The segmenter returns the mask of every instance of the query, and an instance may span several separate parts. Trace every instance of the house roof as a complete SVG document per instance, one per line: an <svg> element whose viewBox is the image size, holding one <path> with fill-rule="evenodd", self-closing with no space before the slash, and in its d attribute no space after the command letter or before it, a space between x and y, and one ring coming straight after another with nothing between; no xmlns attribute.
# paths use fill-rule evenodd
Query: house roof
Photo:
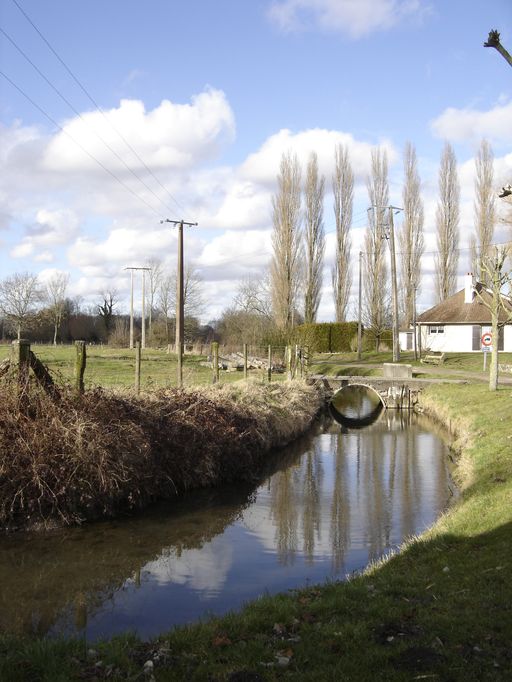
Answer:
<svg viewBox="0 0 512 682"><path fill-rule="evenodd" d="M419 315L417 319L417 324L491 324L491 314L489 308L484 304L492 302L492 294L482 283L477 282L474 287L473 299L471 303L465 303L465 290L463 289L450 297ZM503 323L507 322L512 323L505 310L500 309L499 316L499 321ZM508 297L502 296L502 302L512 315L512 303Z"/></svg>

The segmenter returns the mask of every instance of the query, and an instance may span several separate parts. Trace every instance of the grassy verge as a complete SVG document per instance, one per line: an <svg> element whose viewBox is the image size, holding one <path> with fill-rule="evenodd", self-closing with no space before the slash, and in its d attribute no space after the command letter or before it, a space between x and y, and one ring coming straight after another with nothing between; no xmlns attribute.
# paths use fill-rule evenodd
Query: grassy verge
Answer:
<svg viewBox="0 0 512 682"><path fill-rule="evenodd" d="M15 385L0 383L0 527L15 528L66 524L115 515L124 510L143 507L158 499L169 498L183 491L256 476L265 464L265 453L271 448L284 445L305 431L323 403L321 391L298 381L275 384L238 382L228 385L185 390L172 389L135 396L94 389L79 395L68 389L63 389L58 399L51 398L35 385L20 396Z"/></svg>
<svg viewBox="0 0 512 682"><path fill-rule="evenodd" d="M88 653L84 643L17 640L4 636L0 641L0 678L9 680L132 679L144 679L143 667L158 680L320 680L443 680L509 680L512 663L512 583L509 578L512 567L512 442L510 438L510 389L491 394L482 386L443 386L430 387L424 399L423 406L452 428L460 454L456 471L463 493L458 503L421 537L410 541L399 554L344 583L326 584L275 597L264 597L249 605L243 612L172 632L147 644L128 636L104 642Z"/></svg>

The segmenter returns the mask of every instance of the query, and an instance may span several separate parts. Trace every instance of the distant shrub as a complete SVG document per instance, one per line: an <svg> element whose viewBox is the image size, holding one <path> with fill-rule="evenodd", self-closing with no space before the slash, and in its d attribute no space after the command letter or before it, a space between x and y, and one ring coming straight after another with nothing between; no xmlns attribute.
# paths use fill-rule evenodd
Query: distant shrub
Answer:
<svg viewBox="0 0 512 682"><path fill-rule="evenodd" d="M312 323L300 325L296 330L297 338L297 342L304 346L308 346L312 351L322 353L349 352L351 349L351 340L357 333L358 322L344 322L342 323Z"/></svg>

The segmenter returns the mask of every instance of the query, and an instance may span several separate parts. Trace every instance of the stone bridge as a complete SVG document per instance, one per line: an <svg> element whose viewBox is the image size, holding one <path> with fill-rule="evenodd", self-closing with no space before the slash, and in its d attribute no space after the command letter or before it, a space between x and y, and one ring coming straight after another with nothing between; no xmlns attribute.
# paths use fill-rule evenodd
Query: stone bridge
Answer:
<svg viewBox="0 0 512 682"><path fill-rule="evenodd" d="M310 380L321 382L331 395L342 388L349 386L363 386L376 393L386 409L413 409L418 400L419 391L431 381L423 379L414 379L408 365L394 365L395 369L400 367L400 371L395 371L396 376L373 377L369 376L341 376L319 375L310 375ZM386 366L384 372L390 374L389 370L386 372Z"/></svg>

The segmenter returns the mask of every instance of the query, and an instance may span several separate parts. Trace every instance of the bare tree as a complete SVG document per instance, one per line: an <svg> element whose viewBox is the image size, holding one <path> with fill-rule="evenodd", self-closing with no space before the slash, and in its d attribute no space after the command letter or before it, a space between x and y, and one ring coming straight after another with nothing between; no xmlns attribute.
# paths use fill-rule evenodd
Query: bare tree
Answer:
<svg viewBox="0 0 512 682"><path fill-rule="evenodd" d="M512 319L512 298L503 296L502 291L505 286L511 287L512 279L510 271L505 268L505 262L509 253L509 246L495 247L494 255L481 261L481 267L488 285L482 292L477 285L476 292L480 302L489 310L491 317L492 349L489 376L489 391L496 391L498 386L498 349L499 329Z"/></svg>
<svg viewBox="0 0 512 682"><path fill-rule="evenodd" d="M347 147L340 144L335 148L335 172L332 179L334 202L334 209L336 229L336 249L335 262L332 272L332 281L335 306L336 322L342 322L346 320L351 282L351 272L350 263L351 247L350 230L352 221L353 207L354 177Z"/></svg>
<svg viewBox="0 0 512 682"><path fill-rule="evenodd" d="M184 312L185 318L190 317L197 317L201 315L205 309L206 303L204 297L203 283L196 270L191 266L187 265L184 274ZM177 282L177 277L176 270L170 274L160 274L159 279L159 285L157 289L157 300L159 309L165 324L167 342L169 342L169 323L170 319L175 318L176 312Z"/></svg>
<svg viewBox="0 0 512 682"><path fill-rule="evenodd" d="M29 319L36 311L36 307L41 298L41 294L37 275L27 272L22 273L16 273L0 282L0 309L3 314L10 324L12 324L17 334L17 338L20 339L23 327L26 327Z"/></svg>
<svg viewBox="0 0 512 682"><path fill-rule="evenodd" d="M421 184L417 168L417 160L415 148L411 143L407 141L404 152L404 181L403 194L404 216L402 228L399 233L399 240L401 268L400 275L401 281L400 290L402 298L402 306L404 318L404 324L408 327L412 324L414 317L415 298L420 286L421 278L421 260L424 249L424 238L423 234L424 212L421 196Z"/></svg>
<svg viewBox="0 0 512 682"><path fill-rule="evenodd" d="M107 340L113 328L115 312L115 309L118 303L118 295L115 289L104 291L101 295L103 302L97 305L97 312L103 322L107 337Z"/></svg>
<svg viewBox="0 0 512 682"><path fill-rule="evenodd" d="M437 302L443 301L455 292L458 260L459 228L459 213L460 189L458 180L456 159L453 149L450 144L446 141L442 154L439 175L439 191L440 195L436 215L437 237L437 253L435 259L435 281Z"/></svg>
<svg viewBox="0 0 512 682"><path fill-rule="evenodd" d="M68 273L57 273L47 282L44 294L48 309L54 328L53 345L57 345L57 338L59 329L61 325L66 307L66 292L70 278Z"/></svg>
<svg viewBox="0 0 512 682"><path fill-rule="evenodd" d="M496 49L503 57L508 63L508 64L512 66L512 57L508 51L503 46L500 41L500 33L496 30L491 30L488 36L488 40L484 43L484 47L492 47Z"/></svg>
<svg viewBox="0 0 512 682"><path fill-rule="evenodd" d="M482 268L482 262L488 258L493 237L496 219L496 210L495 191L493 185L494 180L493 165L494 157L490 144L484 139L480 146L476 159L475 197L474 208L475 215L476 251L476 261L475 276L484 283L489 284L486 280L488 274L485 268Z"/></svg>
<svg viewBox="0 0 512 682"><path fill-rule="evenodd" d="M325 250L325 240L323 220L323 204L325 180L323 176L319 177L317 156L316 152L311 152L307 166L304 190L305 266L304 319L306 323L311 323L316 321L318 309L320 303L323 273L323 262Z"/></svg>
<svg viewBox="0 0 512 682"><path fill-rule="evenodd" d="M296 155L285 153L281 157L280 172L277 178L278 187L277 192L272 198L273 216L273 255L270 267L272 308L277 327L288 331L293 325L302 263L300 215L301 199L301 172Z"/></svg>
<svg viewBox="0 0 512 682"><path fill-rule="evenodd" d="M262 278L254 276L246 278L240 282L234 300L235 308L244 312L257 314L269 320L272 319L272 311L270 299L270 286L268 276Z"/></svg>
<svg viewBox="0 0 512 682"><path fill-rule="evenodd" d="M379 350L381 334L389 323L389 288L385 253L384 226L388 213L387 208L389 200L387 156L385 150L373 149L371 162L371 174L367 180L367 187L370 205L373 209L368 212L369 220L364 239L364 247L365 251L364 262L365 273L364 280L364 314L365 322L375 337L375 348Z"/></svg>

